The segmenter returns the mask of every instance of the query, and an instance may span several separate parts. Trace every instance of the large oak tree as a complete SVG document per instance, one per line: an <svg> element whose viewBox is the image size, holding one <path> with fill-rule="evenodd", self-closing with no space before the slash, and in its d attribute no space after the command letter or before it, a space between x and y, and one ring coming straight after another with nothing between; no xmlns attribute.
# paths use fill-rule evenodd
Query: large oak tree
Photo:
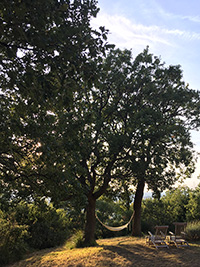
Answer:
<svg viewBox="0 0 200 267"><path fill-rule="evenodd" d="M112 169L110 179L111 184L115 185L123 184L121 180L132 181L132 185L136 187L134 202L134 208L135 214L133 222L133 235L141 235L141 204L145 185L155 193L153 194L158 194L164 190L171 187L175 182L180 181L191 176L195 165L195 154L190 136L190 130L199 127L200 105L200 95L198 91L190 89L183 80L182 73L180 66L165 66L161 59L151 54L147 48L133 60L130 51L126 50L124 51L116 50L110 53L105 61L105 70L101 86L108 92L110 97L106 104L109 109L109 135L110 139L103 141L112 155L116 152L116 157Z"/></svg>
<svg viewBox="0 0 200 267"><path fill-rule="evenodd" d="M64 173L63 166L69 166L70 158L65 157L63 142L61 135L65 135L65 144L69 144L68 150L73 154L70 141L76 131L73 127L67 127L71 119L65 112L74 106L74 95L84 88L90 88L98 75L98 66L102 62L102 57L110 46L106 41L108 32L101 26L99 31L93 30L90 25L90 19L96 16L98 11L97 2L93 0L68 0L22 1L16 0L6 1L2 0L0 4L0 79L1 93L0 97L1 113L0 159L1 191L15 197L19 196L32 199L38 196L44 196L51 197L55 203L64 195L68 198L72 197L75 188L79 191L79 186L70 175L70 168Z"/></svg>
<svg viewBox="0 0 200 267"><path fill-rule="evenodd" d="M61 114L67 119L60 121L64 128L62 133L65 155L68 163L65 167L65 171L70 171L70 177L81 185L81 190L87 197L85 236L85 243L93 243L95 238L95 212L96 200L105 193L110 184L123 184L124 180L136 186L136 191L134 203L135 217L133 223L133 235L141 235L141 203L145 184L156 193L170 187L177 181L190 176L194 169L193 153L189 130L199 126L199 93L188 88L183 81L180 66L165 66L160 59L149 53L147 48L143 53L139 54L134 61L130 51L113 50L108 55L100 69L100 77L92 89L85 87L81 92L74 94L73 106ZM71 138L67 135L67 131L73 133ZM61 117L57 117L59 122ZM68 122L66 126L64 121Z"/></svg>

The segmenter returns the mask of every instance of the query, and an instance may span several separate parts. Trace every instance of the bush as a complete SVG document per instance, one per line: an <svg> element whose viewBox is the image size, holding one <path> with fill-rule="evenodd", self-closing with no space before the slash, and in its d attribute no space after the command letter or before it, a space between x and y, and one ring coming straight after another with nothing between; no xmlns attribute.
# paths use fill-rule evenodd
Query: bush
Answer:
<svg viewBox="0 0 200 267"><path fill-rule="evenodd" d="M15 261L21 259L23 254L28 251L28 248L40 249L52 247L57 246L62 244L66 241L70 234L69 233L68 226L71 224L67 218L66 213L63 209L55 209L52 205L48 204L44 201L38 204L34 203L29 204L22 201L15 206L10 208L7 212L2 212L0 209L0 266L7 263Z"/></svg>
<svg viewBox="0 0 200 267"><path fill-rule="evenodd" d="M79 248L83 247L84 237L83 231L79 230L73 235L72 236L68 241L67 240L66 246L71 249L75 248Z"/></svg>
<svg viewBox="0 0 200 267"><path fill-rule="evenodd" d="M65 211L61 209L56 209L52 206L45 203L40 204L42 205L37 205L33 204L29 205L29 214L27 224L29 225L29 229L30 237L27 243L32 247L37 249L41 249L48 248L60 245L64 243L69 236L68 226L68 222Z"/></svg>
<svg viewBox="0 0 200 267"><path fill-rule="evenodd" d="M141 227L143 232L146 233L151 230L154 234L156 224L157 225L165 225L166 223L170 223L168 221L169 218L166 217L166 212L164 204L162 200L159 200L151 198L148 198L144 200L143 199L142 212Z"/></svg>
<svg viewBox="0 0 200 267"><path fill-rule="evenodd" d="M188 223L187 227L186 228L186 233L187 239L192 240L200 240L200 221L194 221L196 222L192 222Z"/></svg>
<svg viewBox="0 0 200 267"><path fill-rule="evenodd" d="M17 222L7 218L0 218L0 266L4 264L7 264L11 262L16 261L21 259L23 254L26 252L28 247L26 242L27 236L28 238L27 226L23 225L19 225Z"/></svg>

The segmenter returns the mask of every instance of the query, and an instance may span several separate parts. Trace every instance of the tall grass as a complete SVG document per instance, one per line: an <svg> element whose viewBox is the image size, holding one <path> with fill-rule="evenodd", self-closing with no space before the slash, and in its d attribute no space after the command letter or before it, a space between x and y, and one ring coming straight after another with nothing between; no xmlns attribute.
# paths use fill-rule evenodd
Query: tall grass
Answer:
<svg viewBox="0 0 200 267"><path fill-rule="evenodd" d="M187 239L192 240L200 240L200 221L196 221L188 223L186 229L186 233Z"/></svg>
<svg viewBox="0 0 200 267"><path fill-rule="evenodd" d="M71 236L66 243L66 247L70 249L76 248L80 248L83 247L83 239L84 235L83 231L79 230Z"/></svg>

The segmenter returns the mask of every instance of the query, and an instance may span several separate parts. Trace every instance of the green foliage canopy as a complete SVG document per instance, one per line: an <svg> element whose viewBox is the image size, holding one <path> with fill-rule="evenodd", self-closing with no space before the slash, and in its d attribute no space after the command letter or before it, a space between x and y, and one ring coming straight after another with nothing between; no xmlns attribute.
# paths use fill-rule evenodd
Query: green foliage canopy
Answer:
<svg viewBox="0 0 200 267"><path fill-rule="evenodd" d="M2 182L1 181L2 190L6 186L8 191L10 185L15 191L15 197L18 193L24 197L30 196L34 197L35 193L49 196L54 189L58 197L60 187L65 187L62 182L65 177L63 173L63 163L66 158L63 154L63 143L59 140L61 134L65 135L65 142L69 142L75 131L67 126L71 118L65 116L73 102L73 94L83 88L84 84L91 85L96 78L98 71L98 65L109 46L106 41L107 32L103 26L99 32L91 29L89 20L97 15L96 1L67 0L57 1L4 1L0 3L1 34L0 41L0 84L2 93L0 97L1 113L1 139L0 162ZM48 185L43 186L43 180L48 177ZM75 187L72 180L71 188Z"/></svg>

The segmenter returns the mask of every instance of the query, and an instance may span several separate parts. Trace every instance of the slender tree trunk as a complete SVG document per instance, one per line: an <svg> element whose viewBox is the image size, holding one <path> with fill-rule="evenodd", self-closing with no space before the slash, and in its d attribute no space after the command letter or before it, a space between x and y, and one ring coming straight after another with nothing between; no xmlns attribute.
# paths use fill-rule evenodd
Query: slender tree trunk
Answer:
<svg viewBox="0 0 200 267"><path fill-rule="evenodd" d="M145 182L144 180L140 180L137 185L135 197L134 202L134 209L135 213L133 221L132 230L132 235L135 236L141 236L141 207L144 190Z"/></svg>
<svg viewBox="0 0 200 267"><path fill-rule="evenodd" d="M86 221L84 237L84 245L88 246L96 244L95 243L95 227L96 221L95 214L96 200L92 194L91 193L88 197L88 204L86 210Z"/></svg>

